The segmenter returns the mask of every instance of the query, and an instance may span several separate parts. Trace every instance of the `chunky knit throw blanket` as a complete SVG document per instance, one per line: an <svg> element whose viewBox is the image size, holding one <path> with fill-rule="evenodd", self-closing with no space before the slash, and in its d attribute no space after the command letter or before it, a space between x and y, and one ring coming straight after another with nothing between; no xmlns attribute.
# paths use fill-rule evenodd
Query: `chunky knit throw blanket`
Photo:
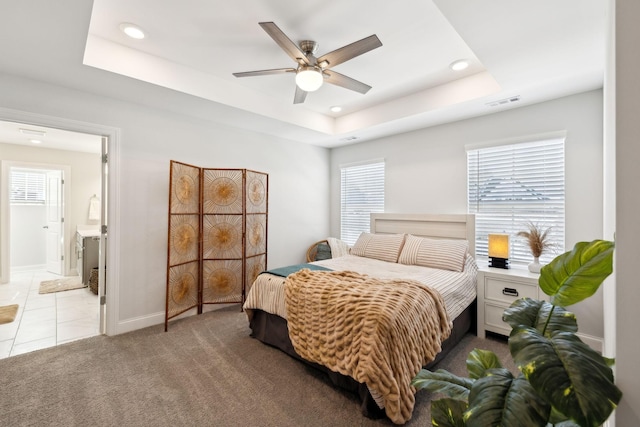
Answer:
<svg viewBox="0 0 640 427"><path fill-rule="evenodd" d="M312 271L304 269L287 277L285 284L286 307L289 333L295 351L305 359L325 366L334 371L351 377L361 383L366 383L373 396L378 393L388 418L396 424L406 423L411 417L415 401L414 396L415 390L410 383L422 366L432 361L441 349L441 342L448 337L451 331L451 324L442 299L438 292L416 281L408 280L382 280L358 273L346 271Z"/></svg>

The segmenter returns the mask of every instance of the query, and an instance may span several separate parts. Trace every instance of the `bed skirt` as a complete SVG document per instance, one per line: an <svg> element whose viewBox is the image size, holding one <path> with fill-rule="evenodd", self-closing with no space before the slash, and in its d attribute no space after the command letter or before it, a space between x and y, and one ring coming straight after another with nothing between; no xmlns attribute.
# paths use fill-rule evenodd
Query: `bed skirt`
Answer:
<svg viewBox="0 0 640 427"><path fill-rule="evenodd" d="M361 400L361 410L364 416L371 418L381 418L385 416L385 410L379 408L371 396L366 385L356 382L353 378L331 371L325 367L302 359L295 351L289 337L286 320L279 316L268 313L261 310L253 310L253 315L250 322L251 336L266 344L277 348L297 359L326 373L334 385L359 395ZM464 336L469 331L475 332L476 304L475 301L454 320L451 335L442 344L442 350L434 360L424 367L429 369L445 357L449 352Z"/></svg>

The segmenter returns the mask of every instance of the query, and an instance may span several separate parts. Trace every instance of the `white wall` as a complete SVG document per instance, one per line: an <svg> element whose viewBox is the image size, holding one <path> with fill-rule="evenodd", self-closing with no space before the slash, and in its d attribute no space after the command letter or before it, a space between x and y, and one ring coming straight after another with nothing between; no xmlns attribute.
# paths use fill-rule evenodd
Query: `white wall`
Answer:
<svg viewBox="0 0 640 427"><path fill-rule="evenodd" d="M602 238L603 230L602 210L603 168L602 161L603 139L603 127L602 90L596 90L547 102L439 126L332 150L331 157L331 233L339 236L339 199L340 179L339 168L341 164L383 157L386 162L385 211L391 212L438 213L467 213L466 155L465 145L565 130L567 134L565 149L566 185L566 248L570 250L576 242ZM598 294L570 309L577 313L581 333L603 338L602 294Z"/></svg>
<svg viewBox="0 0 640 427"><path fill-rule="evenodd" d="M160 98L166 98L167 103L155 109L14 76L0 74L0 104L5 108L106 126L119 129L119 186L111 189L110 203L119 205L119 229L110 229L108 234L118 233L118 238L108 240L118 244L115 263L119 266L118 276L106 278L119 288L115 334L164 321L167 256L167 234L169 174L169 161L175 160L199 166L215 168L246 168L269 173L268 267L273 267L302 262L309 244L329 235L329 221L326 214L329 190L329 153L326 149L215 124L213 116L211 121L183 116L177 113L181 102L193 104L193 98L160 88L152 88ZM147 91L149 86L139 85Z"/></svg>
<svg viewBox="0 0 640 427"><path fill-rule="evenodd" d="M66 151L4 143L0 142L0 161L24 162L24 164L34 164L41 168L49 165L53 167L66 166L70 167L70 176L65 176L65 197L69 215L65 220L65 268L66 274L74 274L76 266L75 237L76 225L83 225L88 223L88 210L90 197L95 194L100 195L101 183L101 166L100 155L81 152ZM16 216L12 214L11 219L12 226ZM6 185L2 183L2 191L6 191ZM14 230L11 229L11 240L13 241ZM12 253L12 266L14 257Z"/></svg>
<svg viewBox="0 0 640 427"><path fill-rule="evenodd" d="M640 84L637 71L640 66L640 57L638 53L640 3L636 0L617 0L615 4L616 52L615 96L616 202L616 243L615 258L616 280L615 287L616 299L616 382L624 394L616 412L616 425L620 427L640 425L640 371L637 366L640 359L640 341L638 337L638 326L640 322L640 288L638 274L640 231L640 192L638 188L640 181Z"/></svg>

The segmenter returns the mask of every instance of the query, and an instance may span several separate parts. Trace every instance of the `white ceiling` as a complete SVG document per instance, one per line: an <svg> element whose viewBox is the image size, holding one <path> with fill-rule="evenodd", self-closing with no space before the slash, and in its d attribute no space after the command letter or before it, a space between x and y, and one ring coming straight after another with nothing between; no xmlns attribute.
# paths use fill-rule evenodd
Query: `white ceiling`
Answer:
<svg viewBox="0 0 640 427"><path fill-rule="evenodd" d="M196 114L214 116L217 121L292 140L329 147L352 143L534 103L602 87L605 56L605 24L606 0L473 0L402 0L299 1L285 0L245 0L238 2L207 0L182 0L178 2L150 0L94 0L92 9L80 0L65 0L65 6L36 2L11 2L0 22L0 45L7 61L0 69L13 73L143 103L152 103L163 97L152 90L155 85L192 96L193 102L180 98ZM294 43L306 38L319 42L318 56L375 33L384 46L336 66L334 70L374 87L365 95L327 84L307 96L305 104L293 105L294 78L292 74L235 79L233 72L292 67L294 63L257 23L272 20ZM144 40L131 40L118 30L121 22L134 22L148 33ZM448 68L452 61L463 58L471 61L470 68L457 74ZM131 90L130 81L109 77L118 75L152 84ZM519 101L491 107L487 104L518 97ZM344 107L340 114L328 111L334 104Z"/></svg>
<svg viewBox="0 0 640 427"><path fill-rule="evenodd" d="M97 135L92 135L41 126L5 121L0 121L0 142L9 143L40 148L58 149L71 151L101 154L101 137Z"/></svg>

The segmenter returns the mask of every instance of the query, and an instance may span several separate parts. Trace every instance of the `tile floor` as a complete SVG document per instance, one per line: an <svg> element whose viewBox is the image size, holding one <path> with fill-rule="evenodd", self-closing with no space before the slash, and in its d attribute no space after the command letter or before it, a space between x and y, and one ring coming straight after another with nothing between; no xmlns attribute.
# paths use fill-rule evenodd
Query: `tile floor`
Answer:
<svg viewBox="0 0 640 427"><path fill-rule="evenodd" d="M0 284L0 305L19 304L17 316L13 322L0 325L0 359L92 336L99 335L99 308L98 297L87 288L46 294L38 294L40 281L53 279L60 277L42 270L31 270L12 272L9 284Z"/></svg>

